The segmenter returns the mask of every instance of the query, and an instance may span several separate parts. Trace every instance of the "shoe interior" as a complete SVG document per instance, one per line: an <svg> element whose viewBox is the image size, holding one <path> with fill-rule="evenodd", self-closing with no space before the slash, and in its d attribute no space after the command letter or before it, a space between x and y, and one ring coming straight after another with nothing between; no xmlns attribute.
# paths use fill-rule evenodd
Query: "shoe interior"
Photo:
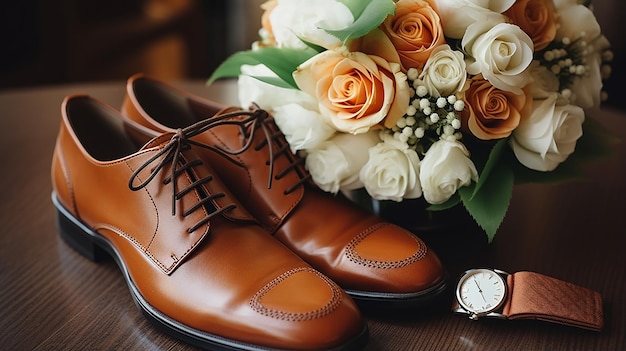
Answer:
<svg viewBox="0 0 626 351"><path fill-rule="evenodd" d="M137 151L140 147L128 134L125 130L129 127L113 110L95 100L85 96L86 97L77 97L69 100L66 106L66 114L81 144L92 157L100 161L109 161L121 158L129 155Z"/></svg>
<svg viewBox="0 0 626 351"><path fill-rule="evenodd" d="M168 88L156 83L148 78L140 78L133 81L133 87L134 93L138 101L141 101L141 106L149 116L162 125L173 129L184 128L206 118L213 116L226 106L219 105L211 106L207 103L199 103L188 97L183 94L174 93Z"/></svg>

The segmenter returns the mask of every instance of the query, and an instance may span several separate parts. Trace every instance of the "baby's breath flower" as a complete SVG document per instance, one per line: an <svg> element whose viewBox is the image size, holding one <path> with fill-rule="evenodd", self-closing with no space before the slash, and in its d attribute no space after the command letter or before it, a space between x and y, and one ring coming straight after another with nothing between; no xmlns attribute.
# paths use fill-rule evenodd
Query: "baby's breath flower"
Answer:
<svg viewBox="0 0 626 351"><path fill-rule="evenodd" d="M561 92L561 94L564 98L569 99L572 95L572 91L569 89L563 89Z"/></svg>
<svg viewBox="0 0 626 351"><path fill-rule="evenodd" d="M402 134L407 136L407 138L413 134L413 129L410 127L408 126L406 127L402 130Z"/></svg>
<svg viewBox="0 0 626 351"><path fill-rule="evenodd" d="M465 104L463 100L459 100L454 103L454 110L457 111L463 111L465 107Z"/></svg>
<svg viewBox="0 0 626 351"><path fill-rule="evenodd" d="M433 123L437 123L439 120L439 115L436 113L431 113L429 117L432 122Z"/></svg>
<svg viewBox="0 0 626 351"><path fill-rule="evenodd" d="M405 126L406 128L406 119L404 118L400 118L396 123L397 127L400 127L398 128L403 129Z"/></svg>
<svg viewBox="0 0 626 351"><path fill-rule="evenodd" d="M452 121L451 124L453 128L458 130L459 128L460 130L461 125L461 121L458 119L456 119Z"/></svg>
<svg viewBox="0 0 626 351"><path fill-rule="evenodd" d="M406 115L410 116L414 116L416 114L417 110L414 106L410 105L407 107L406 114Z"/></svg>
<svg viewBox="0 0 626 351"><path fill-rule="evenodd" d="M419 127L415 129L414 133L416 137L420 139L424 137L425 133L425 130L423 128Z"/></svg>
<svg viewBox="0 0 626 351"><path fill-rule="evenodd" d="M427 95L428 94L427 89L425 86L421 85L417 87L416 88L416 93L419 97L423 97Z"/></svg>
<svg viewBox="0 0 626 351"><path fill-rule="evenodd" d="M410 148L423 155L430 147L433 142L442 138L456 140L462 136L459 130L461 126L461 122L458 112L464 110L466 104L454 94L447 96L431 96L424 85L415 75L418 70L408 69L407 74L408 84L412 93L409 103L403 116L397 120L396 125L383 132L392 135L394 139L406 144Z"/></svg>
<svg viewBox="0 0 626 351"><path fill-rule="evenodd" d="M447 104L447 99L443 97L439 97L436 102L437 107L442 108L444 108Z"/></svg>

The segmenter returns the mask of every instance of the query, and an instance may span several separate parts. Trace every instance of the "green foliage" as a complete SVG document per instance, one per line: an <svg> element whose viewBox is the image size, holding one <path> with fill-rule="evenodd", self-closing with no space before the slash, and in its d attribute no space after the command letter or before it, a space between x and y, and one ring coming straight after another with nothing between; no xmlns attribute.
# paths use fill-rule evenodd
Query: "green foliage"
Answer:
<svg viewBox="0 0 626 351"><path fill-rule="evenodd" d="M318 53L312 49L294 49L269 47L256 50L243 51L234 54L224 61L209 78L207 84L210 84L219 79L223 78L236 77L241 75L241 65L251 65L264 64L279 77L254 77L263 81L277 86L297 89L297 86L293 78L292 74L300 64L301 64Z"/></svg>
<svg viewBox="0 0 626 351"><path fill-rule="evenodd" d="M492 241L507 212L512 194L514 183L514 174L510 161L517 162L511 159L512 152L508 146L508 139L502 139L495 144L491 150L487 161L479 177L479 181L471 186L462 188L458 190L462 203L474 219L485 231L488 237L489 242Z"/></svg>
<svg viewBox="0 0 626 351"><path fill-rule="evenodd" d="M395 11L395 2L391 0L372 0L368 1L358 0L337 0L349 8L355 19L352 25L340 30L332 30L323 28L326 32L336 37L344 43L351 39L362 37L381 24L388 15L393 15Z"/></svg>

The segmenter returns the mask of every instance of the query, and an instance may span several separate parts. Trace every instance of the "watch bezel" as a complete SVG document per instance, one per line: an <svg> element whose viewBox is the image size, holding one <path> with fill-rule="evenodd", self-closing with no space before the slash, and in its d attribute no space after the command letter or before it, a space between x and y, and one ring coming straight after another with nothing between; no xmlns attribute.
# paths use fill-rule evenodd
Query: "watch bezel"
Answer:
<svg viewBox="0 0 626 351"><path fill-rule="evenodd" d="M475 320L481 317L507 318L502 313L498 313L505 303L509 292L506 278L509 274L501 270L489 268L477 268L465 271L458 281L455 294L457 305L456 312L459 312L469 314L469 318ZM485 311L477 311L466 305L460 295L462 283L466 280L466 278L478 272L479 271L486 271L495 275L503 282L504 292L502 299L496 305Z"/></svg>

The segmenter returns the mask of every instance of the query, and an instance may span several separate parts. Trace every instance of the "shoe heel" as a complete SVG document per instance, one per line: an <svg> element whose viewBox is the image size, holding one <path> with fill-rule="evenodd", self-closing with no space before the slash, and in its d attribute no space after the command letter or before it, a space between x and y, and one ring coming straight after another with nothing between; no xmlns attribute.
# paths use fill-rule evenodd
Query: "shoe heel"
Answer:
<svg viewBox="0 0 626 351"><path fill-rule="evenodd" d="M57 208L57 213L56 217L57 223L57 227L59 234L68 245L77 251L82 255L93 261L98 262L106 260L110 258L110 255L101 247L97 244L95 234L90 233L90 230L80 223L68 213L55 201L54 201Z"/></svg>

